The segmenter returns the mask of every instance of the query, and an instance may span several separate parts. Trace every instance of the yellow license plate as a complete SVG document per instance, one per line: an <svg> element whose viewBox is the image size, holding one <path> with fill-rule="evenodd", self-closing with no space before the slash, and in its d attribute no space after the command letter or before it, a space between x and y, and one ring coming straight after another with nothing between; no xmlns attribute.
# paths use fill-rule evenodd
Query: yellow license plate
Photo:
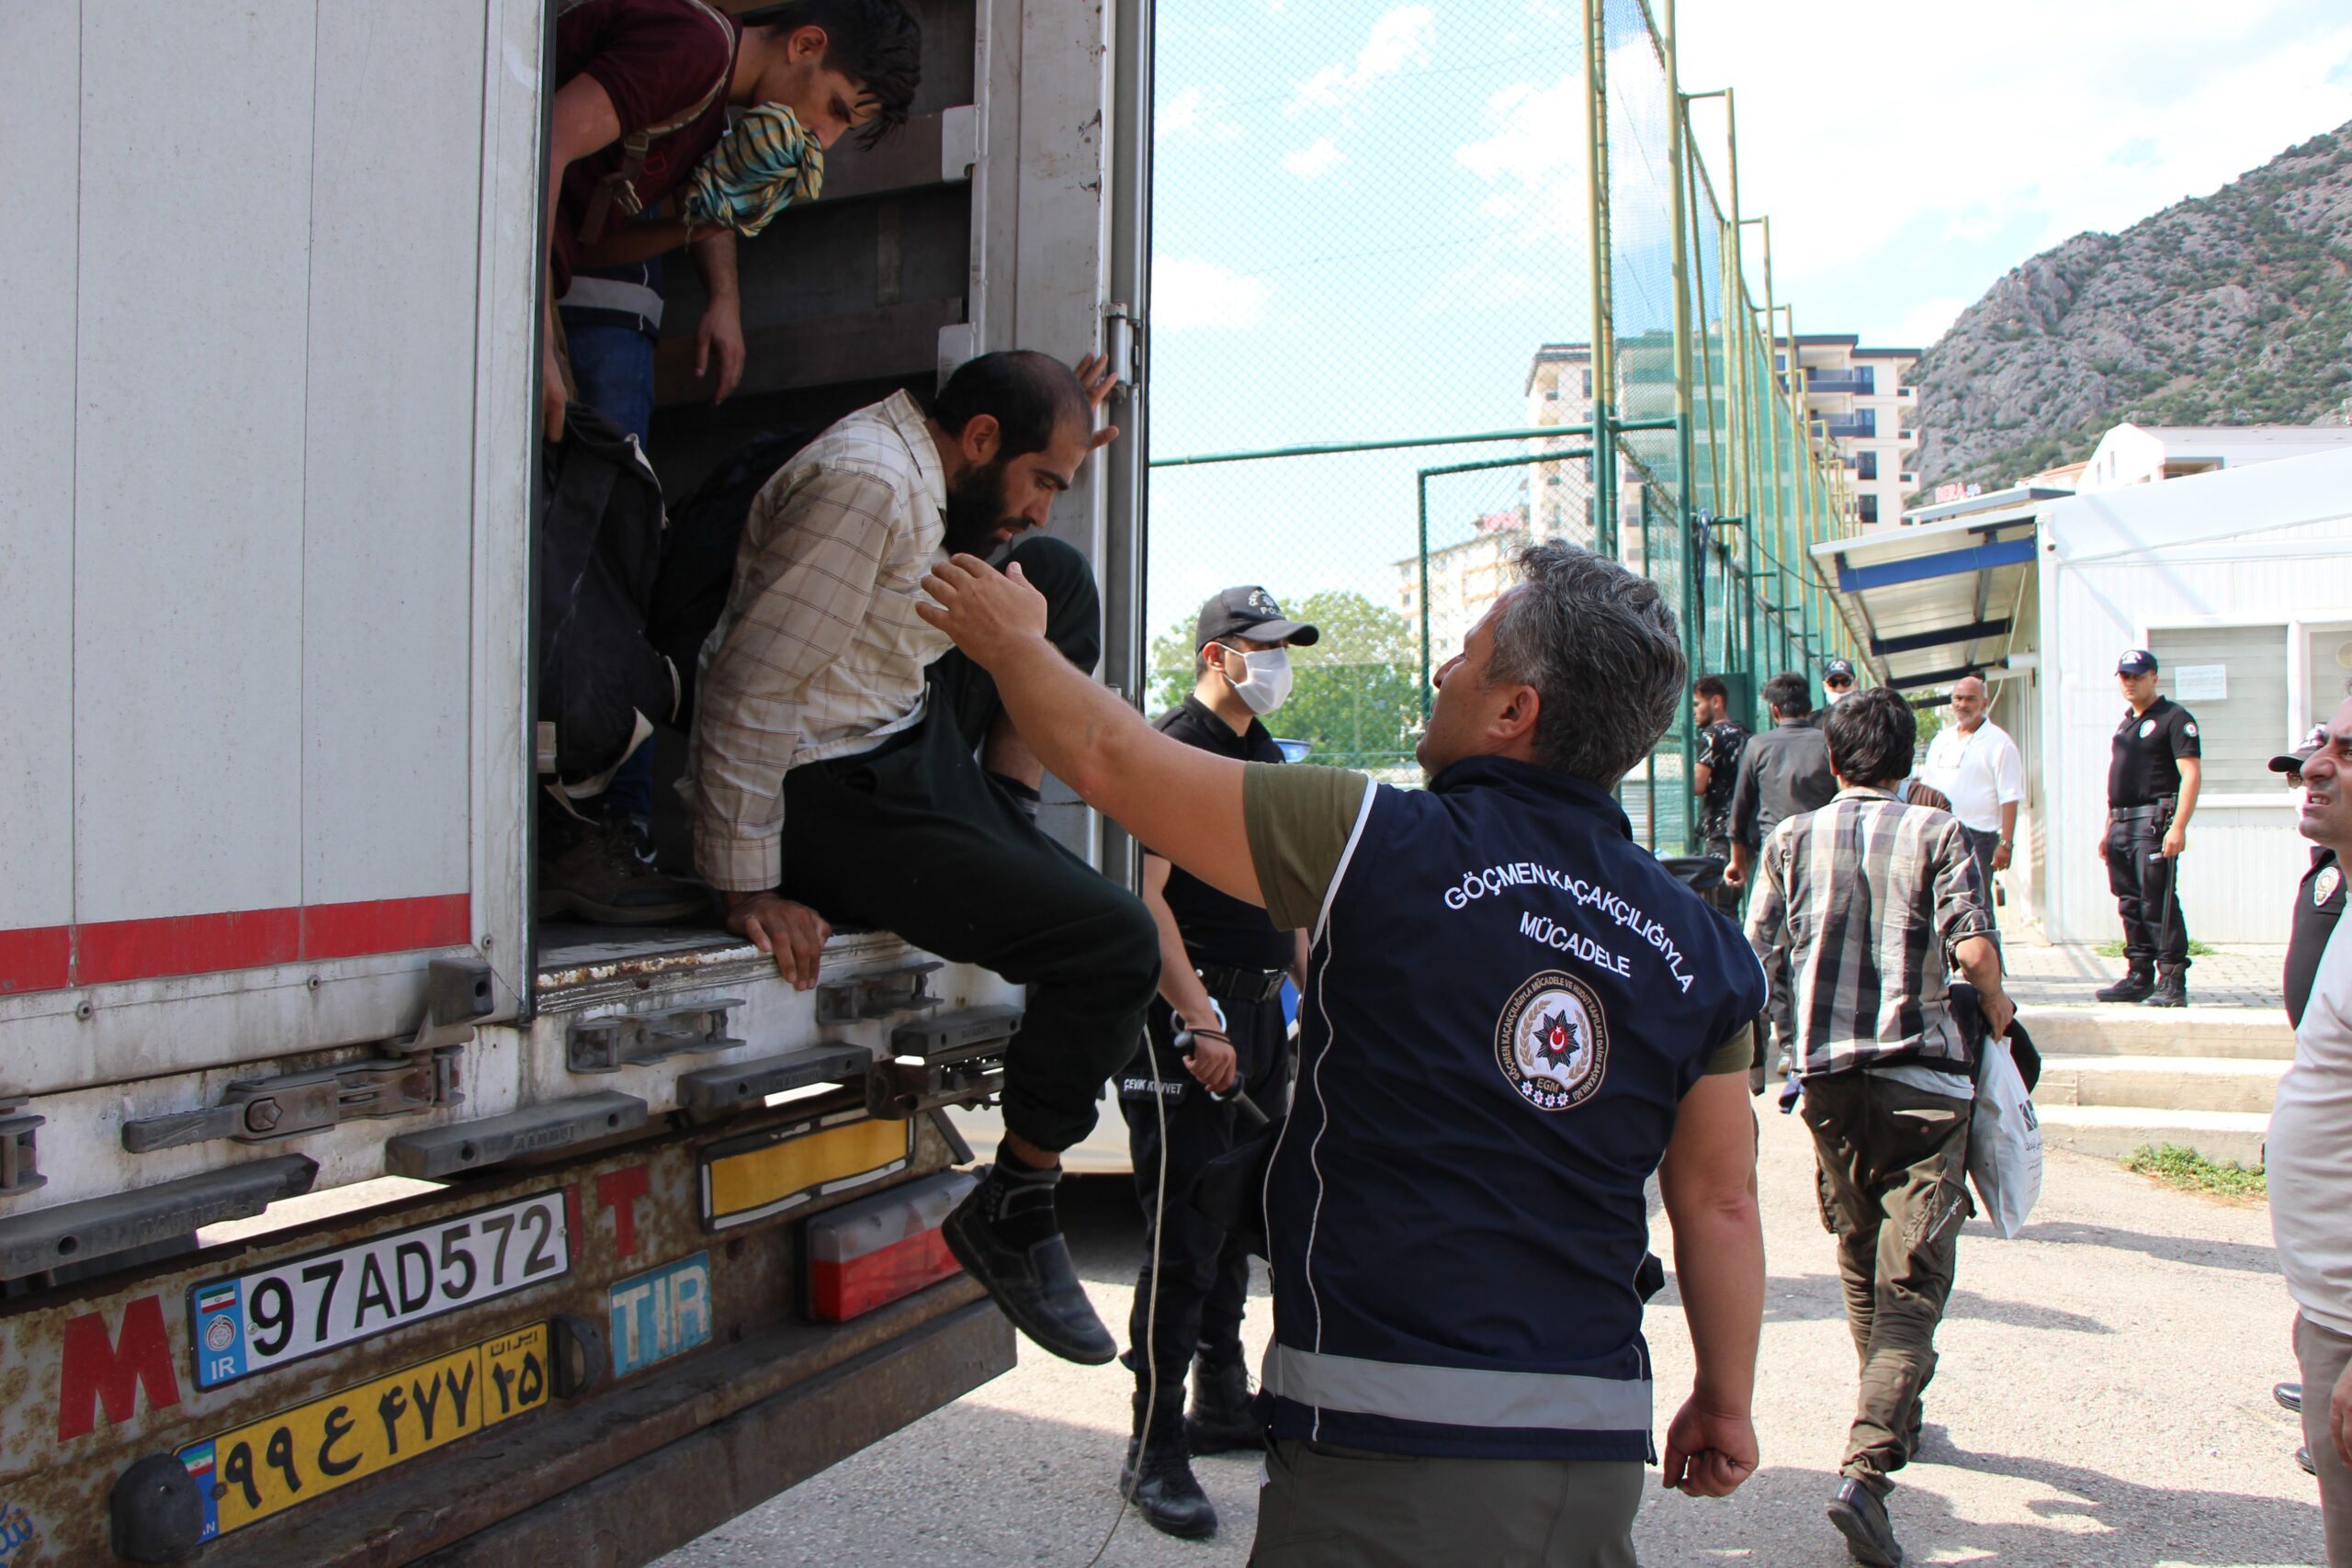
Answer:
<svg viewBox="0 0 2352 1568"><path fill-rule="evenodd" d="M198 1483L207 1515L204 1540L228 1533L435 1450L488 1427L546 1404L549 1395L548 1327L540 1323L446 1354L224 1433L180 1450L178 1456Z"/></svg>
<svg viewBox="0 0 2352 1568"><path fill-rule="evenodd" d="M913 1155L913 1122L868 1118L859 1111L779 1126L713 1145L705 1153L702 1171L705 1220L709 1230L723 1230L795 1208L820 1197L852 1190L907 1168Z"/></svg>

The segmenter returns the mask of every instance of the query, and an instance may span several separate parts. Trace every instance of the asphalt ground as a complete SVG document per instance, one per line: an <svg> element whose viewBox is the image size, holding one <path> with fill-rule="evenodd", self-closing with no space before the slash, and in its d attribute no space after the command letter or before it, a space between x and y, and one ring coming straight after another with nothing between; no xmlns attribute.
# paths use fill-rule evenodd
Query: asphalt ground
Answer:
<svg viewBox="0 0 2352 1568"><path fill-rule="evenodd" d="M2294 1465L2295 1419L2272 1404L2270 1384L2293 1376L2288 1301L2278 1276L2265 1210L2176 1193L2104 1162L2052 1152L2035 1217L2018 1239L2001 1241L1978 1221L1965 1229L1921 1459L1899 1476L1892 1515L1913 1563L1997 1562L2043 1568L2270 1568L2321 1561L2315 1484ZM1115 1474L1128 1427L1127 1374L1058 1362L1024 1342L1016 1371L662 1560L666 1568L749 1568L752 1564L1086 1565L1116 1511ZM1833 1568L1849 1559L1822 1514L1842 1452L1856 1371L1831 1250L1813 1195L1810 1144L1802 1124L1765 1109L1761 1179L1770 1275L1757 1404L1763 1466L1733 1499L1699 1501L1653 1489L1635 1529L1644 1563ZM1213 1542L1181 1543L1128 1516L1102 1562L1208 1568L1245 1562L1254 1521L1258 1458L1227 1455L1195 1461L1223 1524ZM1097 1310L1123 1331L1140 1240L1131 1190L1124 1179L1066 1182L1065 1221ZM1690 1350L1671 1285L1647 1314L1658 1380L1658 1429L1689 1389ZM1263 1344L1268 1320L1252 1303L1252 1353ZM1671 1258L1662 1214L1653 1247Z"/></svg>

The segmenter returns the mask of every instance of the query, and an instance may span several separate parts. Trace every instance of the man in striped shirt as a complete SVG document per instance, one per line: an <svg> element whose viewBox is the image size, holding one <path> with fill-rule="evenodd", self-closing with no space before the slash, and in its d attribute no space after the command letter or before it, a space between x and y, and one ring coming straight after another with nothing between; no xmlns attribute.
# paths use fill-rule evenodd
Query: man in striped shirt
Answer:
<svg viewBox="0 0 2352 1568"><path fill-rule="evenodd" d="M1909 772L1917 739L1914 713L1896 692L1882 687L1835 705L1825 726L1839 791L1826 807L1781 821L1764 847L1747 934L1770 981L1773 1023L1803 1077L1804 1117L1815 1139L1824 1220L1836 1235L1849 1319L1860 1363L1860 1388L1839 1487L1827 1510L1858 1562L1896 1568L1904 1561L1884 1507L1892 1476L1918 1449L1921 1434L1920 1394L1935 1371L1934 1334L1951 1287L1958 1231L1971 1208L1963 1182L1973 1092L1971 1024L1954 1008L1946 977L1955 966L1975 987L1984 1028L2005 1034L2013 1009L2003 992L1993 917L1971 845L1958 819L1940 810L1898 802L1890 792Z"/></svg>

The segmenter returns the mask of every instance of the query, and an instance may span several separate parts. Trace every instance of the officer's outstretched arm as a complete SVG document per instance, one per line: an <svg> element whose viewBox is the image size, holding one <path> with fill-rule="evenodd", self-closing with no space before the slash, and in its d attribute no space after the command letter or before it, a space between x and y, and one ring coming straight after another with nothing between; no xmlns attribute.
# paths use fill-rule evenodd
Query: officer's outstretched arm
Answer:
<svg viewBox="0 0 2352 1568"><path fill-rule="evenodd" d="M1695 1495L1726 1495L1755 1471L1758 1458L1750 1413L1765 1287L1765 1264L1755 1176L1757 1132L1744 1072L1705 1075L1683 1098L1660 1174L1662 1193L1672 1229L1677 1283L1692 1339L1696 1367L1692 1393L1668 1427L1664 1483Z"/></svg>
<svg viewBox="0 0 2352 1568"><path fill-rule="evenodd" d="M1073 667L1046 638L1046 602L1012 567L1010 576L972 556L958 555L934 568L923 585L935 603L917 605L917 612L994 677L1005 708L1046 770L1140 840L1204 882L1254 905L1265 902L1248 844L1242 808L1243 763L1189 746L1158 732L1119 697Z"/></svg>

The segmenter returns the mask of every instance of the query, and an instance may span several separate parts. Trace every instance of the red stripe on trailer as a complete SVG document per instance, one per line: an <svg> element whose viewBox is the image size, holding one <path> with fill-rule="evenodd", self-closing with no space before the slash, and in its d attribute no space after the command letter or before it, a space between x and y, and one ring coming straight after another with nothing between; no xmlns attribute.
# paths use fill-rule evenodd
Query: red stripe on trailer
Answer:
<svg viewBox="0 0 2352 1568"><path fill-rule="evenodd" d="M0 931L0 995L62 988L71 984L74 931L70 926Z"/></svg>
<svg viewBox="0 0 2352 1568"><path fill-rule="evenodd" d="M322 960L464 945L470 940L470 897L463 894L0 931L0 995L58 989L69 987L233 970L312 959Z"/></svg>
<svg viewBox="0 0 2352 1568"><path fill-rule="evenodd" d="M305 907L302 911L301 957L324 959L464 944L469 941L470 897L462 893L443 896Z"/></svg>
<svg viewBox="0 0 2352 1568"><path fill-rule="evenodd" d="M300 956L300 911L295 908L79 925L77 929L74 983L85 985L237 969L294 961Z"/></svg>

